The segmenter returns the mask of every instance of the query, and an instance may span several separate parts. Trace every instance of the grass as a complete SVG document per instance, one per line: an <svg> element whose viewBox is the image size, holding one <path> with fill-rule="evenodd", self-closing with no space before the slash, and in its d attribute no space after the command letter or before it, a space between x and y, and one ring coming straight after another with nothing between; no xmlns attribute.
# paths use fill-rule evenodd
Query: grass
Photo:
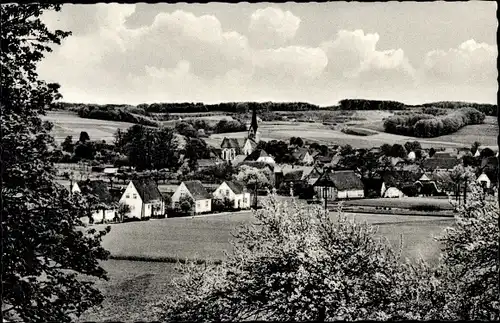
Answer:
<svg viewBox="0 0 500 323"><path fill-rule="evenodd" d="M241 213L232 215L218 215L202 217L168 219L113 225L111 231L104 239L104 246L113 254L130 255L129 259L141 260L139 256L146 257L165 257L166 262L119 260L109 260L101 263L111 279L107 281L98 281L96 285L105 294L105 300L101 307L93 309L82 316L80 321L153 321L158 319L148 307L160 300L164 296L173 292L171 280L179 275L175 270L175 257L168 256L220 259L224 258L223 250L230 250L231 229L240 224L253 222L251 213ZM347 217L378 226L377 235L383 238L397 250L402 244L402 257L412 259L423 258L432 263L436 262L440 253L439 244L434 238L440 235L445 227L452 225L454 220L435 217L361 214L345 213Z"/></svg>
<svg viewBox="0 0 500 323"><path fill-rule="evenodd" d="M432 205L440 208L443 210L453 210L453 206L449 203L448 199L422 198L424 197L405 197L401 198L384 198L368 199L345 201L344 205L366 206L375 207L379 207L402 208L408 209L422 205Z"/></svg>

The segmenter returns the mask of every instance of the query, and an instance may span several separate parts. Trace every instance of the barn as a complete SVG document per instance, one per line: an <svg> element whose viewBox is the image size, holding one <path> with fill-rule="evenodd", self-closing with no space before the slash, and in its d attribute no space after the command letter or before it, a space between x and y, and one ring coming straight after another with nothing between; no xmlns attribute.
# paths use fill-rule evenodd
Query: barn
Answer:
<svg viewBox="0 0 500 323"><path fill-rule="evenodd" d="M334 171L329 170L323 173L313 185L317 197L330 199L334 200L339 199L364 198L364 186L361 180L352 170Z"/></svg>

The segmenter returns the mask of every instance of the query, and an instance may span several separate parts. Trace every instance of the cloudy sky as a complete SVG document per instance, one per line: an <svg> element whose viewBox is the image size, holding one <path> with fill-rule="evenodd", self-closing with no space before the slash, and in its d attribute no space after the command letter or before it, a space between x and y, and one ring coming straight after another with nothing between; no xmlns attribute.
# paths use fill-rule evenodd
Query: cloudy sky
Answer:
<svg viewBox="0 0 500 323"><path fill-rule="evenodd" d="M335 104L342 98L392 99L411 104L442 100L455 100L496 103L497 83L496 2L386 2L376 3L332 2L328 3L150 4L124 4L64 5L60 12L46 13L42 18L50 28L69 30L74 33L43 60L38 67L40 75L48 81L60 83L64 101L94 103L204 102L209 103L233 101L303 101L321 105Z"/></svg>

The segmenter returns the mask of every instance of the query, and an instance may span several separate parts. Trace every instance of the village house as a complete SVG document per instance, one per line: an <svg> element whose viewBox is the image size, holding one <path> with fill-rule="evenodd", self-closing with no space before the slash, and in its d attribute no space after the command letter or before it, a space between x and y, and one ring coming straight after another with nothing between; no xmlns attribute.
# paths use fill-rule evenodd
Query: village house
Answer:
<svg viewBox="0 0 500 323"><path fill-rule="evenodd" d="M481 186L488 189L491 187L491 181L488 176L484 173L483 173L477 178L477 182L480 183Z"/></svg>
<svg viewBox="0 0 500 323"><path fill-rule="evenodd" d="M274 164L275 162L272 156L268 155L263 149L254 150L251 154L246 157L244 161L262 162L263 163Z"/></svg>
<svg viewBox="0 0 500 323"><path fill-rule="evenodd" d="M290 165L284 164L286 165L275 166L274 171L275 179L275 183L276 187L280 187L281 183L293 184L297 184L298 182L302 182L306 184L313 185L320 176L321 176L322 172L320 168L316 166L300 166Z"/></svg>
<svg viewBox="0 0 500 323"><path fill-rule="evenodd" d="M210 212L212 205L212 196L198 179L193 181L185 181L180 184L172 196L172 208L174 208L179 202L181 198L188 196L194 201L195 213L203 213Z"/></svg>
<svg viewBox="0 0 500 323"><path fill-rule="evenodd" d="M92 223L99 223L113 221L116 216L116 203L105 182L101 180L86 180L84 181L79 181L73 184L71 191L73 194L78 193L86 196L93 195L96 199L92 206Z"/></svg>
<svg viewBox="0 0 500 323"><path fill-rule="evenodd" d="M197 161L198 169L201 170L216 166L217 165L221 163L216 160L212 159L198 159Z"/></svg>
<svg viewBox="0 0 500 323"><path fill-rule="evenodd" d="M431 196L451 194L453 193L453 182L448 172L436 171L432 173L428 172L425 173L414 183L417 188L419 196Z"/></svg>
<svg viewBox="0 0 500 323"><path fill-rule="evenodd" d="M253 140L249 138L230 138L224 137L224 138L221 144L221 157L223 160L230 161L234 160L238 155L248 156L256 149L257 143Z"/></svg>
<svg viewBox="0 0 500 323"><path fill-rule="evenodd" d="M233 207L235 209L246 209L250 208L250 193L246 189L245 184L233 181L225 181L215 190L213 194L214 198L218 199L222 199L226 198L234 202Z"/></svg>
<svg viewBox="0 0 500 323"><path fill-rule="evenodd" d="M150 179L143 179L139 180L134 180L130 181L121 197L119 202L127 205L130 207L130 211L126 216L128 217L141 219L160 216L165 214L165 207L162 195L158 187L154 181Z"/></svg>
<svg viewBox="0 0 500 323"><path fill-rule="evenodd" d="M314 189L318 197L335 200L339 199L362 198L364 197L364 187L360 178L351 170L335 171L327 170L322 174L314 184Z"/></svg>
<svg viewBox="0 0 500 323"><path fill-rule="evenodd" d="M461 164L461 160L456 158L452 156L448 153L443 153L439 155L439 156L425 159L422 165L422 168L427 171L434 171L438 170L445 171L450 171L456 166Z"/></svg>
<svg viewBox="0 0 500 323"><path fill-rule="evenodd" d="M295 149L292 154L293 158L298 162L305 165L311 165L315 162L312 156L309 152L307 148L303 147L301 147Z"/></svg>

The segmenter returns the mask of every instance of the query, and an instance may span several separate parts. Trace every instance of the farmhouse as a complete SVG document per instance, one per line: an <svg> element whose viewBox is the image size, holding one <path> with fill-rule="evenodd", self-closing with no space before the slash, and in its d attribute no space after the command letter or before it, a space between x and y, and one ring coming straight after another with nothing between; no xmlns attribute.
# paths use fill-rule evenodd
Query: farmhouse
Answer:
<svg viewBox="0 0 500 323"><path fill-rule="evenodd" d="M250 193L246 191L245 186L241 183L233 181L225 181L215 190L213 194L214 198L221 199L227 198L234 202L233 207L235 209L245 209L250 208Z"/></svg>
<svg viewBox="0 0 500 323"><path fill-rule="evenodd" d="M450 156L451 157L437 157L439 158L434 157L425 159L422 166L425 170L430 171L440 170L444 170L448 171L453 169L453 168L461 163L462 162L458 159Z"/></svg>
<svg viewBox="0 0 500 323"><path fill-rule="evenodd" d="M432 173L428 172L423 174L415 183L419 195L424 196L444 195L444 194L452 192L453 183L450 176L448 172L436 171Z"/></svg>
<svg viewBox="0 0 500 323"><path fill-rule="evenodd" d="M192 198L195 204L195 213L203 213L211 211L212 197L207 191L206 189L198 179L193 181L185 181L181 183L172 196L172 207L175 207L176 203L178 203L182 197L188 196Z"/></svg>
<svg viewBox="0 0 500 323"><path fill-rule="evenodd" d="M165 207L163 199L158 187L154 181L150 179L145 179L141 180L134 180L130 181L123 194L119 202L126 204L130 207L130 213L126 216L140 219L158 216L165 214Z"/></svg>
<svg viewBox="0 0 500 323"><path fill-rule="evenodd" d="M253 151L251 154L246 157L244 161L248 161L261 162L270 164L274 164L275 162L273 158L269 155L262 149L260 149Z"/></svg>
<svg viewBox="0 0 500 323"><path fill-rule="evenodd" d="M416 155L414 151L410 151L407 156L407 159L411 160L415 160L416 159Z"/></svg>
<svg viewBox="0 0 500 323"><path fill-rule="evenodd" d="M481 186L482 186L489 189L491 186L491 181L488 176L484 173L483 173L477 178L477 182L481 184Z"/></svg>
<svg viewBox="0 0 500 323"><path fill-rule="evenodd" d="M97 223L115 220L116 214L115 201L108 188L105 182L101 180L87 180L85 181L81 181L74 183L71 192L74 193L78 193L87 196L92 195L97 199L92 203L92 221L90 222Z"/></svg>
<svg viewBox="0 0 500 323"><path fill-rule="evenodd" d="M314 160L312 156L309 152L307 148L301 147L301 148L294 149L296 150L292 153L293 158L298 161L298 162L306 165L310 165L314 163Z"/></svg>
<svg viewBox="0 0 500 323"><path fill-rule="evenodd" d="M323 173L313 185L316 193L319 198L334 199L364 198L364 187L361 180L354 172L349 170L341 171L330 171L328 170Z"/></svg>

